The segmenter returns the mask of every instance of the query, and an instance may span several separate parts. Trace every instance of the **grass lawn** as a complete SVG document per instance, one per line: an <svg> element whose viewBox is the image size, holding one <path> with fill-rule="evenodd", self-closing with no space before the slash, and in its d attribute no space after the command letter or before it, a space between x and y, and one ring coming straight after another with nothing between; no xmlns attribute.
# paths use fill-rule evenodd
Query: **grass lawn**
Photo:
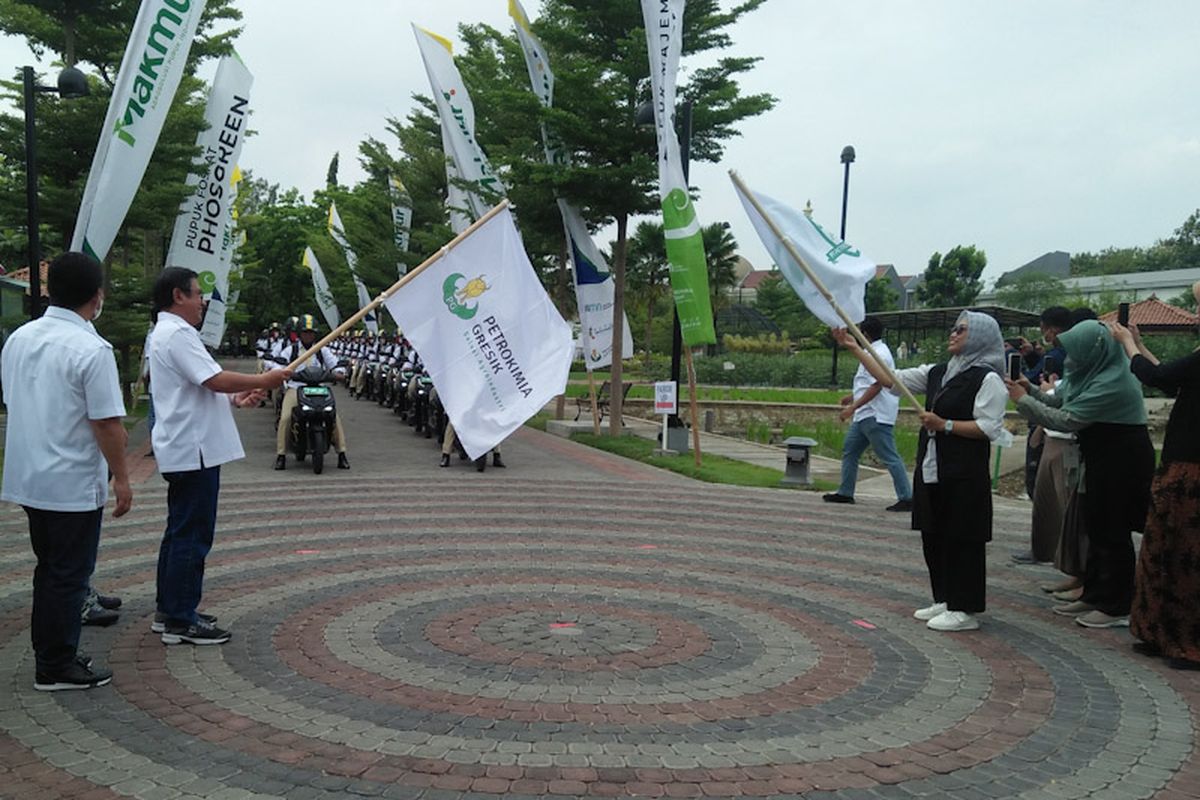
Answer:
<svg viewBox="0 0 1200 800"><path fill-rule="evenodd" d="M698 390L698 400L702 402L709 401L725 402L738 401L777 403L815 404L837 405L844 392L836 390L774 388L748 388L701 386ZM653 399L653 387L648 385L635 385L629 390L628 398ZM587 397L589 393L587 383L569 383L565 392L568 398ZM682 386L680 397L682 403L688 399L687 386Z"/></svg>

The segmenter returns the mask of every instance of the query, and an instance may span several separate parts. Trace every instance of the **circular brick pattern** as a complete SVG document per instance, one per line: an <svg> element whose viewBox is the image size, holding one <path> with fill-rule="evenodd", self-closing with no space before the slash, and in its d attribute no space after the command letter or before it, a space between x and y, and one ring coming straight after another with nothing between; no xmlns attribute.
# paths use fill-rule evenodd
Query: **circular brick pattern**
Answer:
<svg viewBox="0 0 1200 800"><path fill-rule="evenodd" d="M671 511L656 503L658 486L628 481L533 483L508 475L478 480L467 497L453 484L410 481L405 490L440 510L437 518L416 518L385 480L362 479L353 498L317 484L288 509L303 529L279 521L261 501L287 484L227 485L222 496L222 531L208 564L205 607L235 630L233 642L213 648L164 647L148 630L160 520L153 505L105 528L104 585L125 595L128 607L121 625L89 636L92 651L117 672L111 689L57 696L33 693L20 560L11 549L0 583L0 680L13 702L0 711L0 780L23 769L43 792L151 797L568 796L1050 797L1182 797L1195 783L1195 686L1130 653L1118 633L1084 631L1054 616L1008 571L994 564L983 631L959 635L937 634L910 618L928 599L914 536L894 514L826 507L816 495L673 485ZM997 530L1024 531L1024 510L1000 507ZM610 522L616 498L624 510L618 526Z"/></svg>

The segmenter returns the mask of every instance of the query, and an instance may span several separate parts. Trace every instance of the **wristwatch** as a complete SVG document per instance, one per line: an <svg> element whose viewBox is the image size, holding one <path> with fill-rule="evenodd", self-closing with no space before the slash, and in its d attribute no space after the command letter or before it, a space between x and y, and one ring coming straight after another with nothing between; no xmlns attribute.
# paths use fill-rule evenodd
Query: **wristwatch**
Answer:
<svg viewBox="0 0 1200 800"><path fill-rule="evenodd" d="M953 430L954 424L953 420L946 419L944 426L944 433L951 434Z"/></svg>

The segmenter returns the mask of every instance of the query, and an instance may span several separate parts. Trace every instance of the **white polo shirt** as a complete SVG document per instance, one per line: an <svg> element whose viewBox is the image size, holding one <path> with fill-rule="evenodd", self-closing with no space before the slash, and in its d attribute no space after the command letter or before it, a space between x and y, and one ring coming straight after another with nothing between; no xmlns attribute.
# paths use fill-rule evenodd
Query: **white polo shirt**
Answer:
<svg viewBox="0 0 1200 800"><path fill-rule="evenodd" d="M207 389L203 384L223 370L205 348L196 329L177 315L162 310L150 340L150 365L151 389L156 419L152 437L153 449L160 473L191 471L220 465L245 457L233 416L230 396Z"/></svg>
<svg viewBox="0 0 1200 800"><path fill-rule="evenodd" d="M0 499L47 511L72 512L94 511L104 505L108 496L108 467L88 421L123 417L125 413L116 363L111 346L90 324L72 310L50 306L41 318L21 326L9 337L0 356L0 376L8 412L3 480Z"/></svg>
<svg viewBox="0 0 1200 800"><path fill-rule="evenodd" d="M871 417L875 418L877 423L887 425L895 425L898 415L899 397L888 391L881 390L872 401L856 409L852 420L856 422ZM861 363L853 378L852 395L857 401L876 381ZM871 343L872 349L878 357L884 361L890 369L895 370L895 364L890 350L885 342L878 340Z"/></svg>

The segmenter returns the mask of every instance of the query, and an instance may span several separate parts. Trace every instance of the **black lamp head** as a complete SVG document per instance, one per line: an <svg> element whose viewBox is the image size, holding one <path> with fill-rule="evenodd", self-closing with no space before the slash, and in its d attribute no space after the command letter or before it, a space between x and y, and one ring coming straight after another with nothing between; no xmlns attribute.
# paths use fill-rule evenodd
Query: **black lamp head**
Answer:
<svg viewBox="0 0 1200 800"><path fill-rule="evenodd" d="M57 83L60 96L64 98L76 98L85 96L89 94L89 89L86 77L83 72L74 67L67 67L59 74Z"/></svg>
<svg viewBox="0 0 1200 800"><path fill-rule="evenodd" d="M640 105L635 114L635 124L638 126L654 126L656 122L654 104L650 101L646 101Z"/></svg>
<svg viewBox="0 0 1200 800"><path fill-rule="evenodd" d="M843 148L841 155L841 163L846 164L854 163L856 156L855 150L853 146L848 145Z"/></svg>

